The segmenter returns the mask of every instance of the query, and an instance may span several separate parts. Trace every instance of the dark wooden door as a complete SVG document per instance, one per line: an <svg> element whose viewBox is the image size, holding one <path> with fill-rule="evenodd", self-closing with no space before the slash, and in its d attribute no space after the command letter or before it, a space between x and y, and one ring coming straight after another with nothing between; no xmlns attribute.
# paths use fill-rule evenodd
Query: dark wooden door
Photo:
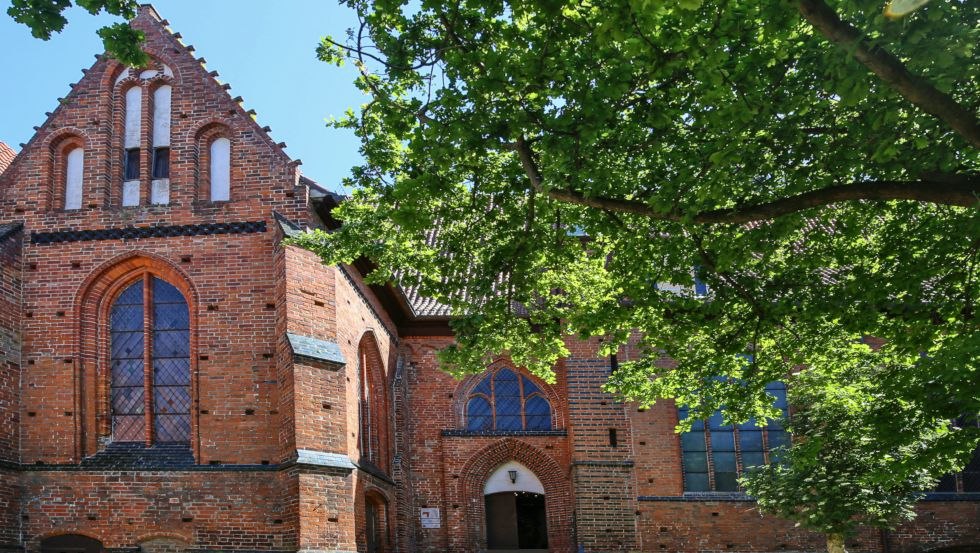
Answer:
<svg viewBox="0 0 980 553"><path fill-rule="evenodd" d="M546 550L548 546L545 504L545 495L526 492L503 492L485 496L487 542L488 550Z"/></svg>

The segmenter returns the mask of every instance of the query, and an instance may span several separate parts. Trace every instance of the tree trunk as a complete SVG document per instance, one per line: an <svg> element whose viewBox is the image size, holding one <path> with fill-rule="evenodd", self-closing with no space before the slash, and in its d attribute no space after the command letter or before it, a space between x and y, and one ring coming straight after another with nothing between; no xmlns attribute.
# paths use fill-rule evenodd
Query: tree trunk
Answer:
<svg viewBox="0 0 980 553"><path fill-rule="evenodd" d="M826 535L827 541L827 549L828 553L847 553L845 547L844 538L843 534L830 533Z"/></svg>

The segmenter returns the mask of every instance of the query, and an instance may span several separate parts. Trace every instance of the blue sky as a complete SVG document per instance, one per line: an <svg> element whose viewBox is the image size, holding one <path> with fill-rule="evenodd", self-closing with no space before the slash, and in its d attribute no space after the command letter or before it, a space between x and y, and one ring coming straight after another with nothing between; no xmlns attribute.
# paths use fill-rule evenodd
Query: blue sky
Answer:
<svg viewBox="0 0 980 553"><path fill-rule="evenodd" d="M316 60L315 49L321 36L330 35L341 40L356 21L353 11L330 0L292 0L277 2L250 0L158 0L152 3L174 32L181 32L184 43L195 46L195 55L206 58L208 70L218 70L221 81L232 85L231 95L243 97L245 109L256 109L259 124L271 126L274 140L287 142L290 157L303 160L302 172L330 189L340 189L340 181L360 159L354 134L326 127L326 118L342 115L345 109L359 106L367 100L353 85L354 71L348 64L341 69ZM69 11L67 29L47 42L31 37L29 30L6 15L10 0L0 0L0 58L3 62L0 83L0 138L19 151L18 143L26 143L45 116L82 76L81 69L90 67L104 48L95 30L116 20L104 15L95 17L76 7Z"/></svg>

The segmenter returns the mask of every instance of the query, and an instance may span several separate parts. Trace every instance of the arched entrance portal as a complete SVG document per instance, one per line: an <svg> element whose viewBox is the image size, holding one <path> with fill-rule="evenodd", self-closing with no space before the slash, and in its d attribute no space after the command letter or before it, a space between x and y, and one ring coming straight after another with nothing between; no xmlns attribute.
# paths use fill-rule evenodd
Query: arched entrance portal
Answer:
<svg viewBox="0 0 980 553"><path fill-rule="evenodd" d="M103 553L103 548L102 543L98 540L83 535L71 534L48 537L40 542L40 553Z"/></svg>
<svg viewBox="0 0 980 553"><path fill-rule="evenodd" d="M492 472L484 487L484 495L486 519L487 543L489 551L546 551L548 547L546 511L544 489L538 478L525 466L515 461L508 461Z"/></svg>

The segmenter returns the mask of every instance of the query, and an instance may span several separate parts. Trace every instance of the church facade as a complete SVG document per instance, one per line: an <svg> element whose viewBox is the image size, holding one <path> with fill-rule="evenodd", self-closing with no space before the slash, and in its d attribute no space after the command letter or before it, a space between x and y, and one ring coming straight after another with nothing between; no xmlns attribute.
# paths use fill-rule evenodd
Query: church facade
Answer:
<svg viewBox="0 0 980 553"><path fill-rule="evenodd" d="M481 373L458 382L438 368L434 352L453 341L445 309L406 289L364 284L369 263L325 267L314 254L283 243L283 239L306 228L336 226L329 212L341 199L305 177L278 145L155 12L145 5L131 24L145 32L151 66L134 70L102 55L16 155L0 143L0 551L288 552L663 551L819 551L823 538L758 511L736 482L743 467L770 461L770 449L790 439L779 426L731 428L712 418L681 437L674 433L679 411L667 400L646 411L617 401L599 389L617 360L599 356L596 341L571 341L553 384L542 381L502 357ZM975 463L920 502L918 519L891 532L865 531L848 543L852 551L976 551L980 543L980 467ZM770 391L785 408L785 389L775 383Z"/></svg>

